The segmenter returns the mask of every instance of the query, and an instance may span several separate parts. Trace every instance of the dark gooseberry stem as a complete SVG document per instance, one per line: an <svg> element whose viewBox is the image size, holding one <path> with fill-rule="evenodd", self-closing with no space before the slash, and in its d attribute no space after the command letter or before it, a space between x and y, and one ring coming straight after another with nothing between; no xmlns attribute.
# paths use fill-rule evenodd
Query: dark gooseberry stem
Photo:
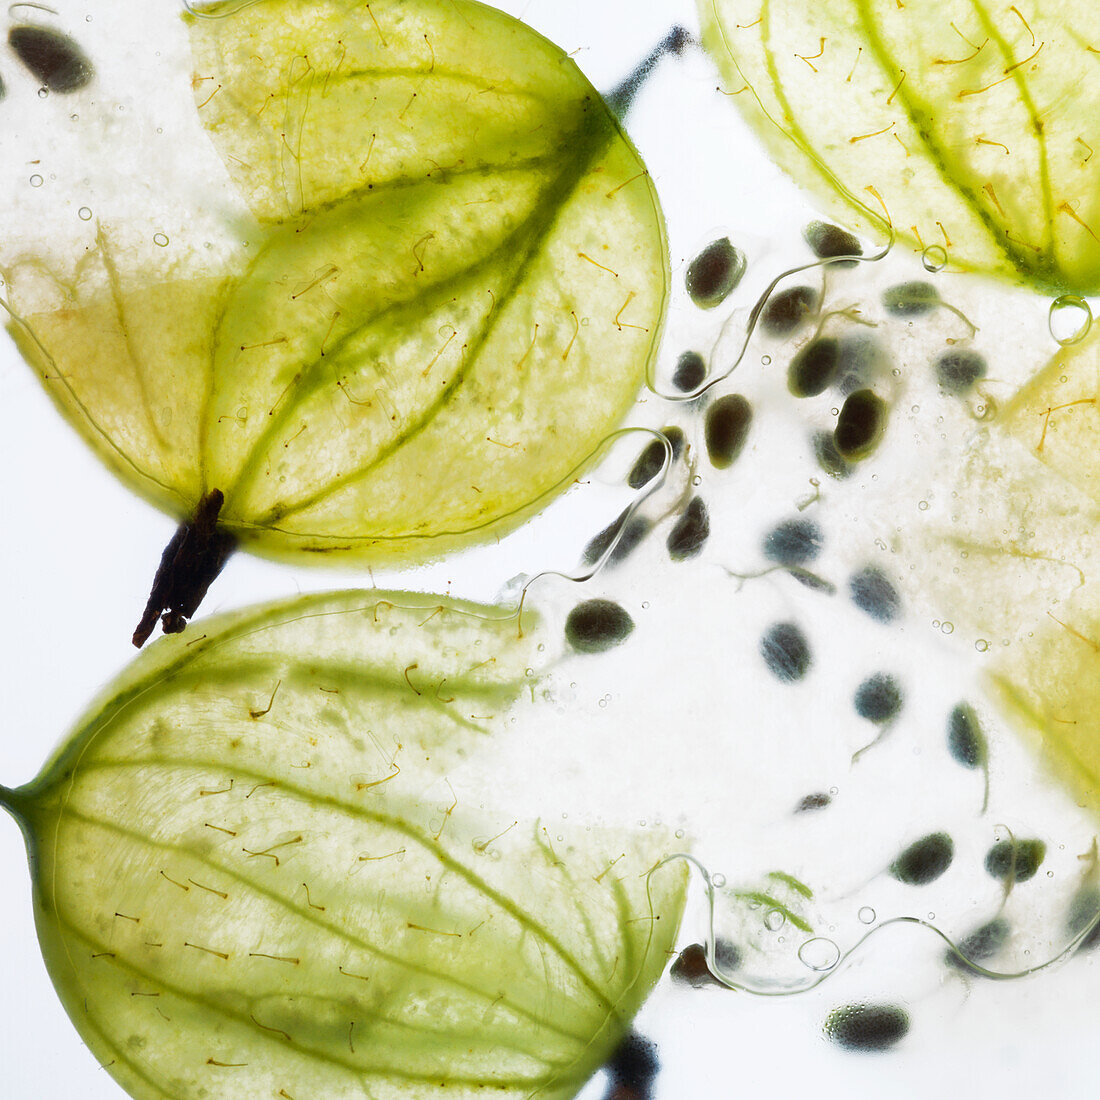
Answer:
<svg viewBox="0 0 1100 1100"><path fill-rule="evenodd" d="M0 785L0 808L7 811L19 824L25 835L27 834L26 814L27 798L26 789L19 790Z"/></svg>
<svg viewBox="0 0 1100 1100"><path fill-rule="evenodd" d="M235 547L235 537L216 526L225 495L215 488L199 502L194 518L181 524L164 550L143 615L132 637L133 645L139 648L149 639L159 617L165 634L182 632L226 562Z"/></svg>
<svg viewBox="0 0 1100 1100"><path fill-rule="evenodd" d="M687 30L680 26L674 26L665 37L631 72L627 77L614 88L604 95L604 99L612 113L621 121L629 110L637 94L643 86L662 57L670 53L680 56L692 39Z"/></svg>

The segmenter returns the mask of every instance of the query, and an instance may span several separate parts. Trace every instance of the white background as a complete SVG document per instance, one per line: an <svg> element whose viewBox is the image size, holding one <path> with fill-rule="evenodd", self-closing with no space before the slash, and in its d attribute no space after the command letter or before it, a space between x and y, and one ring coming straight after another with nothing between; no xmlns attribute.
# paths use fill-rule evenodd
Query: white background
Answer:
<svg viewBox="0 0 1100 1100"><path fill-rule="evenodd" d="M4 706L0 738L0 781L12 787L28 781L97 690L132 659L129 636L142 607L155 566L175 524L132 495L104 470L54 410L31 373L5 343L0 352L0 464L4 481L0 559ZM665 1070L657 1090L663 1100L765 1093L776 1098L808 1094L818 1098L987 1094L1011 1100L1045 1092L1073 1098L1087 1094L1097 974L1085 963L1044 979L1039 1002L1035 983L1007 984L933 992L915 1053L864 1060L836 1054L817 1037L825 1002L771 1001L725 992L659 994L643 1026L660 1039ZM681 61L666 60L630 115L629 128L656 181L669 221L674 277L682 278L683 261L719 232L790 242L811 215L812 206L771 166L718 88L720 80L705 58L694 51ZM0 1000L0 1095L14 1100L117 1097L122 1093L85 1049L54 995L37 950L23 847L15 824L0 822L0 882L5 883L0 918L3 970ZM597 88L609 89L677 22L695 27L694 7L685 0L532 0L501 4L572 53ZM364 575L281 567L239 554L216 583L203 606L205 614L302 590L367 583ZM64 8L68 28L107 13L90 2ZM10 82L18 71L10 52L0 55L0 76ZM445 584L446 567L416 583ZM0 101L0 150L3 145L5 102Z"/></svg>

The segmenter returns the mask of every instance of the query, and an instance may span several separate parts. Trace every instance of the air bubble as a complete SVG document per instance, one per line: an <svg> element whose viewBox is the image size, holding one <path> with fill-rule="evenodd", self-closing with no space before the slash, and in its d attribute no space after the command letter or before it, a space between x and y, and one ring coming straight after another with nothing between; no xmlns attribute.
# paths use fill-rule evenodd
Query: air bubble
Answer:
<svg viewBox="0 0 1100 1100"><path fill-rule="evenodd" d="M40 187L43 185L44 181L43 177L39 174L35 174L30 177L29 182L32 187Z"/></svg>
<svg viewBox="0 0 1100 1100"><path fill-rule="evenodd" d="M922 500L918 503L918 507L920 511L927 511L930 507L930 503L926 500Z"/></svg>
<svg viewBox="0 0 1100 1100"><path fill-rule="evenodd" d="M1091 309L1087 301L1075 295L1061 295L1051 303L1048 318L1048 326L1051 335L1060 346L1068 346L1078 343L1089 333L1093 318Z"/></svg>
<svg viewBox="0 0 1100 1100"><path fill-rule="evenodd" d="M799 958L809 969L817 971L827 971L833 969L840 960L840 948L831 940L821 937L816 937L803 943L799 949L798 954Z"/></svg>
<svg viewBox="0 0 1100 1100"><path fill-rule="evenodd" d="M954 627L953 623L949 621L944 621L940 627L942 634L949 635L953 633Z"/></svg>
<svg viewBox="0 0 1100 1100"><path fill-rule="evenodd" d="M782 928L786 921L786 917L782 911L778 909L772 909L765 915L764 920L765 927L770 931L776 932Z"/></svg>
<svg viewBox="0 0 1100 1100"><path fill-rule="evenodd" d="M725 876L719 872L711 876L711 883L715 888L720 889L724 888L727 881Z"/></svg>
<svg viewBox="0 0 1100 1100"><path fill-rule="evenodd" d="M38 89L38 96L41 100L47 98L49 94L49 90L44 86Z"/></svg>
<svg viewBox="0 0 1100 1100"><path fill-rule="evenodd" d="M92 213L91 209L85 206L78 209L78 217L82 220L87 221L92 218Z"/></svg>
<svg viewBox="0 0 1100 1100"><path fill-rule="evenodd" d="M921 261L925 270L931 273L938 273L944 269L948 259L946 250L941 245L932 245L925 248L921 255Z"/></svg>
<svg viewBox="0 0 1100 1100"><path fill-rule="evenodd" d="M979 639L974 642L974 647L978 652L983 653L987 652L990 647L989 641L985 639Z"/></svg>
<svg viewBox="0 0 1100 1100"><path fill-rule="evenodd" d="M876 919L877 915L874 909L868 906L863 906L858 912L858 919L864 924L871 925Z"/></svg>
<svg viewBox="0 0 1100 1100"><path fill-rule="evenodd" d="M153 239L154 244L160 247L166 247L169 242L169 238L163 233L159 232L154 234Z"/></svg>

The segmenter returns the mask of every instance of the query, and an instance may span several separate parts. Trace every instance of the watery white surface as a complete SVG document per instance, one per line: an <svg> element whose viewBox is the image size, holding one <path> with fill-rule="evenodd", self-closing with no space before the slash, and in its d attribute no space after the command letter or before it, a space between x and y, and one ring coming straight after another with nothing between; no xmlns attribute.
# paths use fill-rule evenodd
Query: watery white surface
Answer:
<svg viewBox="0 0 1100 1100"><path fill-rule="evenodd" d="M571 659L552 671L531 722L485 766L509 779L500 801L565 813L681 827L699 860L728 883L716 899L717 932L742 944L751 985L766 991L805 987L818 975L797 958L806 935L735 898L783 870L812 886L816 897L800 911L845 953L874 925L896 916L921 918L956 941L1003 909L1013 935L989 968L1009 974L1047 961L1065 945L1065 909L1086 868L1093 824L1041 771L977 689L980 675L1029 614L1011 596L1031 576L1013 565L994 570L936 556L937 530L968 516L977 530L1014 496L990 493L993 469L1017 478L1012 494L1035 493L1036 480L1020 455L985 444L977 404L940 394L929 366L951 341L969 339L966 322L946 310L910 322L885 316L880 299L886 286L925 275L917 256L897 253L882 263L827 275L826 310L849 310L830 331L869 334L882 351L871 380L893 409L883 446L845 482L833 481L814 464L810 435L833 424L836 394L797 403L786 391L786 364L810 329L786 339L757 335L737 372L714 391L746 393L756 412L748 447L730 471L713 471L704 455L700 406L642 395L634 422L683 425L693 448L644 506L659 526L628 560L582 586L552 578L535 581L530 596L559 613L592 594L621 601L638 624L628 644L599 657ZM1098 972L1091 956L1016 982L971 978L943 965L945 943L925 927L905 923L878 932L815 990L781 998L662 985L638 1024L660 1047L659 1100L739 1094L920 1097L971 1090L1007 1098L1086 1095ZM0 374L0 463L5 472L3 540L5 733L0 743L0 780L11 787L28 780L94 693L132 658L129 637L172 522L120 487L59 418L29 370L6 348ZM772 166L740 122L707 58L695 50L661 64L627 121L666 206L676 291L657 377L662 393L680 351L697 347L722 371L735 359L754 297L786 268L812 259L800 236L814 209ZM6 993L0 1043L4 1096L116 1098L121 1092L88 1054L57 1002L36 949L23 845L12 823L1 829ZM642 437L540 518L498 546L378 583L491 599L512 579L548 569L574 570L584 544L632 497L620 487ZM677 22L695 26L687 0L531 0L502 5L574 54L597 88L610 88ZM934 284L981 329L971 342L989 361L988 394L1000 401L1054 350L1039 297L952 275L949 267ZM209 593L205 613L306 590L372 583L367 574L289 568L238 555ZM913 1017L909 1037L888 1055L852 1056L823 1041L820 1027L832 1008L864 1000L905 1005ZM711 239L728 234L749 256L749 272L735 296L713 314L693 310L682 291L685 262ZM767 566L760 543L776 521L811 517L825 536L821 555L808 567L837 591L813 590L783 571L744 581ZM945 749L946 715L963 697L974 700L993 743L989 806L982 814L982 775L955 765ZM1040 874L1005 898L981 863L1004 829L1047 842ZM952 869L926 888L903 887L883 872L908 842L941 829L955 837ZM897 677L905 704L881 744L853 764L851 758L878 730L851 710L856 686L877 671ZM889 570L903 593L904 615L889 626L871 622L847 598L850 573L871 562ZM803 682L781 684L761 660L760 638L776 622L797 622L810 642L814 663ZM671 563L665 548L674 510L694 491L707 500L713 531L702 555ZM61 124L56 96L42 101L8 50L0 67L8 92L0 118L43 112L42 126ZM84 173L5 160L5 185L60 190L79 219ZM60 22L92 55L110 48L113 6L64 4ZM87 175L159 172L154 136L137 127L124 164L87 149ZM1059 534L1087 554L1091 522L1071 495ZM699 877L682 943L704 939L708 913ZM832 792L829 809L794 816L800 798ZM187 183L164 161L165 218L171 219L171 190ZM155 57L164 5L149 21L149 53Z"/></svg>

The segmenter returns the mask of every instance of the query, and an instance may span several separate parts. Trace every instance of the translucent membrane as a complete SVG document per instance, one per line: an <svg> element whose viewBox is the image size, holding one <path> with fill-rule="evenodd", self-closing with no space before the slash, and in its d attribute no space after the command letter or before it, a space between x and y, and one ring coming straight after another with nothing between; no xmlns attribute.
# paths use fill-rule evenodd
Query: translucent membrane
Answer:
<svg viewBox="0 0 1100 1100"><path fill-rule="evenodd" d="M518 20L478 3L271 0L114 15L110 34L92 38L97 67L45 80L52 101L9 139L5 207L13 231L0 249L9 330L63 413L125 484L178 518L190 521L214 491L224 496L216 524L238 542L280 557L337 553L371 561L423 561L511 528L562 490L632 402L656 345L667 294L667 253L656 193L635 150L577 64ZM27 165L44 163L67 184L51 189Z"/></svg>
<svg viewBox="0 0 1100 1100"><path fill-rule="evenodd" d="M521 1100L535 1093L565 1100L618 1048L672 949L683 905L686 867L665 861L672 835L636 826L612 831L556 816L551 830L509 795L523 780L481 760L533 702L539 670L560 650L560 627L547 639L536 616L411 594L375 592L299 597L206 622L203 636L156 645L111 685L35 781L16 791L0 788L0 803L18 818L29 844L39 940L58 993L86 1042L132 1097L345 1094L349 1086L381 1096L480 1096L486 1089ZM621 642L621 616L568 620L565 638Z"/></svg>

